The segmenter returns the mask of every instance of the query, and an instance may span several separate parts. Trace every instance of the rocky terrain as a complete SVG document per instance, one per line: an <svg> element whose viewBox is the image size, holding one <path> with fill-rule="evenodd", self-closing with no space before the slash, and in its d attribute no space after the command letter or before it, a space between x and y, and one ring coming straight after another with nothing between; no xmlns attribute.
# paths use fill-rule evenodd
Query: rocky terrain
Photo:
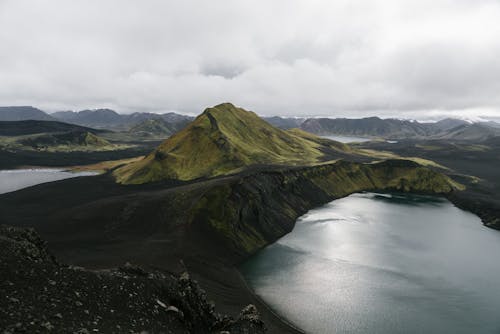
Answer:
<svg viewBox="0 0 500 334"><path fill-rule="evenodd" d="M109 333L234 333L239 334L264 333L266 329L255 306L249 305L244 308L236 319L217 313L214 304L208 300L206 294L186 271L179 276L170 273L158 271L146 271L139 267L128 264L116 269L92 271L83 268L64 265L57 262L47 249L45 244L34 230L17 228L0 225L0 271L2 279L0 283L0 327L3 333Z"/></svg>
<svg viewBox="0 0 500 334"><path fill-rule="evenodd" d="M453 192L457 185L441 174L410 161L393 160L376 164L363 164L345 161L312 167L255 167L236 175L191 182L173 181L128 186L116 184L109 174L94 177L78 178L41 185L0 196L0 221L10 225L35 227L48 242L52 250L66 263L103 268L117 267L125 262L138 263L150 267L177 272L181 260L223 312L235 316L248 303L258 304L263 320L272 333L298 333L291 327L287 327L250 292L236 269L237 265L259 250L292 230L297 218L309 209L354 192L365 190L392 190L441 194Z"/></svg>
<svg viewBox="0 0 500 334"><path fill-rule="evenodd" d="M39 239L29 230L4 227L2 264L11 284L6 290L26 293L27 305L51 305L36 326L50 327L62 319L71 319L64 325L76 331L83 329L90 331L102 323L101 331L121 330L162 332L167 325L172 332L208 333L215 331L250 333L263 331L261 319L271 333L298 333L296 329L285 323L253 295L239 274L237 266L264 247L291 231L297 218L312 208L359 191L392 191L421 193L445 196L455 201L474 186L473 178L419 157L408 160L399 157L412 155L415 150L400 149L397 154L375 149L372 142L363 146L351 146L315 136L298 129L284 131L273 127L254 114L229 104L223 104L206 110L184 129L162 143L143 159L136 159L103 175L65 180L36 186L0 196L0 222L12 226L35 228L61 262L95 269L91 271L59 265L45 249ZM26 306L10 301L5 326L28 326L16 314ZM27 253L18 245L26 245L44 261L27 262L29 258L11 255ZM206 299L214 300L220 312L238 319L234 321L216 314ZM45 286L52 294L41 302L33 291L45 291ZM115 322L131 318L137 320L118 329ZM65 314L58 304L61 300L71 307ZM195 278L206 292L206 297L189 277ZM255 309L247 304L256 304L262 314L257 319ZM126 262L139 264L147 270L128 265L123 266ZM8 298L22 299L9 291ZM429 168L414 161L427 162Z"/></svg>

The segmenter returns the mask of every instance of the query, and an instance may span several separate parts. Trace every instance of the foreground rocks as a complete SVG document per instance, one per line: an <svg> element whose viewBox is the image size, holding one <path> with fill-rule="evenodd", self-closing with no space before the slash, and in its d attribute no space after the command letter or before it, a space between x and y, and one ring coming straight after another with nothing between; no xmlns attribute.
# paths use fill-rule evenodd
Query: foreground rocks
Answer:
<svg viewBox="0 0 500 334"><path fill-rule="evenodd" d="M47 332L62 333L234 333L266 333L265 327L255 306L250 305L243 309L237 320L217 313L214 304L207 300L206 294L186 272L179 276L158 271L150 272L129 264L117 269L102 271L91 271L81 268L62 265L50 254L45 245L34 230L10 227L2 225L0 229L0 333L43 333Z"/></svg>

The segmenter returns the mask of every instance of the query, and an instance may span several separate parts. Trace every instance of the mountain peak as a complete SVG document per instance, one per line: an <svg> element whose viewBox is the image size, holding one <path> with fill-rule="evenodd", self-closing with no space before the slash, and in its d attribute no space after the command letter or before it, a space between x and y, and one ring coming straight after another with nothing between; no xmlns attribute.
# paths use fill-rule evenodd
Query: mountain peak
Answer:
<svg viewBox="0 0 500 334"><path fill-rule="evenodd" d="M224 103L207 109L185 128L172 136L159 145L154 151L141 161L127 165L115 171L115 175L118 181L124 183L142 183L167 179L189 180L204 177L209 177L234 173L252 165L262 164L275 165L303 165L318 162L324 155L322 145L328 145L315 136L309 135L305 137L297 133L278 129L258 117L255 113L236 107L230 103ZM338 150L338 146L332 144L329 149Z"/></svg>

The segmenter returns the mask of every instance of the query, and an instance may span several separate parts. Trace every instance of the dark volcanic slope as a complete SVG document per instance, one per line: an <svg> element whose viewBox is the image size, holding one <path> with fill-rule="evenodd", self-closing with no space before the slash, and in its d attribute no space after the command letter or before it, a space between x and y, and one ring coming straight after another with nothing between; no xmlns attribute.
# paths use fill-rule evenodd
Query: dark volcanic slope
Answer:
<svg viewBox="0 0 500 334"><path fill-rule="evenodd" d="M21 332L36 333L54 332L59 333L88 333L93 332L116 333L137 333L145 331L155 333L219 333L224 330L233 333L259 334L264 332L264 326L254 306L250 305L243 310L236 321L216 313L213 304L208 301L205 293L185 272L179 277L175 275L157 271L147 272L140 268L128 264L116 270L96 271L87 271L82 268L70 267L59 264L46 248L44 243L33 230L16 228L0 225L0 295L2 299L0 309L0 329L5 333Z"/></svg>
<svg viewBox="0 0 500 334"><path fill-rule="evenodd" d="M28 166L61 167L92 164L110 160L115 160L131 158L144 155L150 152L158 143L150 142L152 143L146 143L141 146L118 150L110 151L82 152L61 152L25 151L18 151L14 152L0 149L0 169L10 169Z"/></svg>
<svg viewBox="0 0 500 334"><path fill-rule="evenodd" d="M257 303L263 318L271 333L290 333L294 331L286 327L253 296L249 292L234 266L266 245L291 231L297 218L311 208L356 191L375 189L445 193L452 191L448 178L408 161L388 161L382 163L365 165L347 162L312 167L286 168L265 171L249 170L242 174L189 183L165 183L128 186L115 184L109 175L80 178L40 185L0 196L0 221L9 224L35 227L58 256L68 263L105 268L119 265L127 261L175 271L181 259L224 312L235 316L247 303Z"/></svg>
<svg viewBox="0 0 500 334"><path fill-rule="evenodd" d="M105 133L106 131L89 128L76 125L53 121L27 120L22 121L0 121L0 136L15 136L28 135L42 133L70 132L74 131L96 133Z"/></svg>
<svg viewBox="0 0 500 334"><path fill-rule="evenodd" d="M218 178L171 187L164 183L141 186L127 186L113 185L107 176L83 178L42 185L0 196L0 221L9 224L35 227L57 249L92 243L92 249L99 249L120 247L119 254L112 251L99 255L99 261L106 265L112 263L117 256L137 262L161 263L169 259L200 257L216 258L230 264L234 264L285 234L291 231L297 217L313 207L357 191L379 189L425 192L443 194L454 190L450 180L438 173L406 160L395 160L372 164L362 164L343 161L314 167L286 168L269 171L249 171L245 174ZM81 251L72 258L80 261L96 261L92 254L88 259ZM72 257L68 248L62 255ZM91 184L82 189L76 185Z"/></svg>

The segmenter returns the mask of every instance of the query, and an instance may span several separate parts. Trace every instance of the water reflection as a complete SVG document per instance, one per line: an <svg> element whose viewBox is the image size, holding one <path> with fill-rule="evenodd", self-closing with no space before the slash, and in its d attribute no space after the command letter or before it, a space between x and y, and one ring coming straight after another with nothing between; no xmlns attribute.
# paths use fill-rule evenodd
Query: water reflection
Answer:
<svg viewBox="0 0 500 334"><path fill-rule="evenodd" d="M483 227L476 216L458 209L444 199L434 197L399 194L384 194L364 193L351 196L328 204L301 217L293 232L266 248L242 267L242 272L255 291L279 313L308 332L319 333L494 333L500 332L500 319L497 312L500 307L500 265L493 254L500 254L500 232Z"/></svg>

